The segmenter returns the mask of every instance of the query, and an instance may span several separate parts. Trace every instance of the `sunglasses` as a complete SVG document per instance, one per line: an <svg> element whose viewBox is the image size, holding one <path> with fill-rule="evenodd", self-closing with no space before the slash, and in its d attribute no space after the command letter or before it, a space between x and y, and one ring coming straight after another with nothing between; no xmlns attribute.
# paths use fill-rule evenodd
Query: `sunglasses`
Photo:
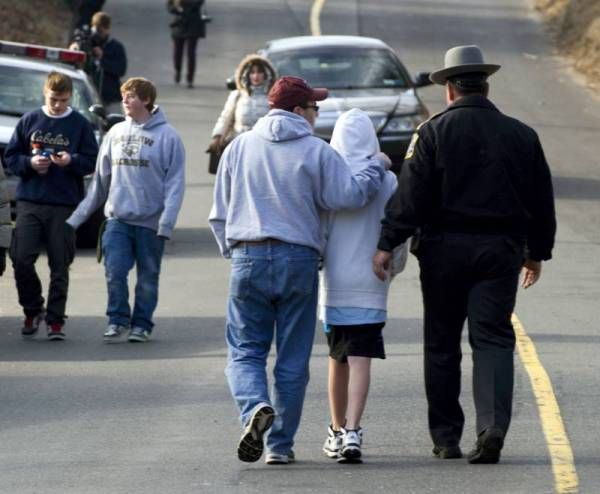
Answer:
<svg viewBox="0 0 600 494"><path fill-rule="evenodd" d="M319 110L319 106L317 105L305 105L307 106L302 106L302 108L307 109L311 108L312 109L316 112L320 111Z"/></svg>

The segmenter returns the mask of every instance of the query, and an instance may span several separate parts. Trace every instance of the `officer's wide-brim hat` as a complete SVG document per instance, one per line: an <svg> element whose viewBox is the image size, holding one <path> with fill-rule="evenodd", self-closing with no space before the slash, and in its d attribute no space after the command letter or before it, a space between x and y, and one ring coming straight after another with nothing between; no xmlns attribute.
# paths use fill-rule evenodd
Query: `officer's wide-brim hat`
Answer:
<svg viewBox="0 0 600 494"><path fill-rule="evenodd" d="M444 85L448 79L462 74L471 73L482 73L488 76L494 73L500 69L500 65L484 63L483 54L480 48L475 45L469 45L467 46L459 46L451 48L446 52L444 60L444 68L431 73L429 77L432 82L436 84Z"/></svg>

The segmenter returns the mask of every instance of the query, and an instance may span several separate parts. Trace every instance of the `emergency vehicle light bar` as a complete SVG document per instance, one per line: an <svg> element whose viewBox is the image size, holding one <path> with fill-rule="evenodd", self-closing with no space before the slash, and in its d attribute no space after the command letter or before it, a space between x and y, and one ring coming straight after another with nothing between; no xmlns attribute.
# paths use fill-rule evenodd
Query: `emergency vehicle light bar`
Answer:
<svg viewBox="0 0 600 494"><path fill-rule="evenodd" d="M30 57L53 62L59 62L77 65L85 63L86 58L86 53L81 51L64 49L45 46L21 43L14 42L0 41L0 54L5 54Z"/></svg>

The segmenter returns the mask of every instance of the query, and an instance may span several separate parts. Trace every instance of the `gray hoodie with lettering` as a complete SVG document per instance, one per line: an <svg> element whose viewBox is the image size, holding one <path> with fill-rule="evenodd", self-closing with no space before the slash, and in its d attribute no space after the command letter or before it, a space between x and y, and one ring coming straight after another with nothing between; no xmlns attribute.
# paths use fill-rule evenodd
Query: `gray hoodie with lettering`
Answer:
<svg viewBox="0 0 600 494"><path fill-rule="evenodd" d="M183 199L185 184L185 151L181 140L172 126L168 124L162 110L155 107L149 120L139 125L130 118L114 126L104 138L98 157L94 177L85 198L67 221L75 229L89 218L98 207L106 200L104 212L108 219L114 218L129 224L146 227L157 231L158 235L170 238Z"/></svg>

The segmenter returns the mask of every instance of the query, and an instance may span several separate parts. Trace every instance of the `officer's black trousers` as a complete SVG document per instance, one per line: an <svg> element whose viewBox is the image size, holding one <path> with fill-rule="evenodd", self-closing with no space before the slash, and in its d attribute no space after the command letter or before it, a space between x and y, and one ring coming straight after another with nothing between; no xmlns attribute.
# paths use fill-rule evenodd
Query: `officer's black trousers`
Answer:
<svg viewBox="0 0 600 494"><path fill-rule="evenodd" d="M428 404L428 418L430 431L434 444L442 446L457 445L461 438L464 422L464 415L459 402L461 379L461 333L466 318L468 321L469 339L473 355L473 389L477 419L477 434L492 426L498 427L506 433L510 422L514 371L513 358L515 339L510 317L514 308L519 274L523 261L523 249L518 241L508 236L444 233L424 236L418 250L424 306L424 335L425 381Z"/></svg>
<svg viewBox="0 0 600 494"><path fill-rule="evenodd" d="M19 300L26 316L33 317L45 309L41 283L34 266L43 246L45 246L50 270L50 281L46 311L47 324L64 322L69 280L69 267L73 260L75 252L75 232L65 222L73 211L74 207L39 204L22 201L18 201L16 226L12 239L10 254L12 259Z"/></svg>

